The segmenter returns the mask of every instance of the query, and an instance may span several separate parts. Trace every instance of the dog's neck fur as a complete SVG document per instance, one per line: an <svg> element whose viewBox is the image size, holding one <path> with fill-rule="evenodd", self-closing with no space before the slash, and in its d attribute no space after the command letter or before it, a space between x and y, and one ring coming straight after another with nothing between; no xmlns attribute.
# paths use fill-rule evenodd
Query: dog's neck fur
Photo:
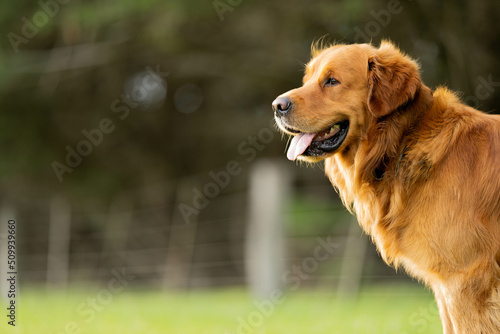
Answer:
<svg viewBox="0 0 500 334"><path fill-rule="evenodd" d="M422 84L416 93L413 99L386 116L379 118L374 117L368 121L369 124L361 140L350 148L339 153L325 161L325 170L331 181L338 191L345 205L350 211L355 213L363 229L371 236L378 235L373 229L378 228L388 228L391 223L391 203L403 201L406 193L417 183L426 179L431 171L431 164L425 156L418 157L408 156L407 152L414 143L411 134L415 130L422 125L422 121L426 113L432 112L433 97L432 92L429 88ZM374 240L378 247L384 260L389 263L397 262L397 249L390 250L385 246L383 240ZM388 188L382 185L388 182L397 185L389 192L380 190Z"/></svg>
<svg viewBox="0 0 500 334"><path fill-rule="evenodd" d="M363 139L360 144L358 156L364 157L363 161L357 160L355 161L357 173L356 180L358 185L365 183L371 184L374 186L385 178L390 177L395 178L402 175L399 172L402 160L408 147L413 144L409 134L421 126L424 114L429 112L432 108L433 98L431 90L422 84L416 93L414 98L382 118L377 118L373 117ZM422 175L411 175L414 180Z"/></svg>

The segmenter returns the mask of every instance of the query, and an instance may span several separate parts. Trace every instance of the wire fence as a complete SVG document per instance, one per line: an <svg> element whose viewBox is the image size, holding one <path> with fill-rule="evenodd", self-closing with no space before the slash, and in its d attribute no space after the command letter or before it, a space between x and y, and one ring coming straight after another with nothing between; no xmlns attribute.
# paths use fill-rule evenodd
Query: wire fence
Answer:
<svg viewBox="0 0 500 334"><path fill-rule="evenodd" d="M17 241L20 284L46 285L51 288L62 288L68 285L99 284L108 279L113 268L125 268L135 276L134 284L155 288L174 289L244 285L249 282L248 261L266 262L272 255L264 253L257 259L248 256L249 230L251 205L249 205L249 179L224 188L187 221L180 208L181 203L192 203L193 184L204 184L198 180L181 180L118 194L107 203L93 204L76 203L59 196L41 199L11 199L0 207L2 219L15 219L18 227ZM355 292L361 284L404 278L383 264L373 246L365 247L369 243L353 219L344 209L327 181L313 183L296 176L288 179L287 193L282 200L283 229L279 238L284 251L276 261L285 270L305 265L315 252L319 238L328 238L339 247L324 261L317 261L316 268L300 279L303 286L322 286ZM1 244L5 245L6 231L0 230ZM270 201L269 206L277 205Z"/></svg>

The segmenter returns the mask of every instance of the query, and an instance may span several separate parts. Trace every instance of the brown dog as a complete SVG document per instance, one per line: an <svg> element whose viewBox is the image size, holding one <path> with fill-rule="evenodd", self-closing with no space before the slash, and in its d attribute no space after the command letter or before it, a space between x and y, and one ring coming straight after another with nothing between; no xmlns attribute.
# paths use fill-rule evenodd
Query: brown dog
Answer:
<svg viewBox="0 0 500 334"><path fill-rule="evenodd" d="M355 213L361 226L372 238L386 263L396 266L402 265L412 275L425 282L434 291L445 333L500 333L500 116L488 115L462 104L456 96L445 88L438 88L434 92L421 82L418 65L389 42L382 42L379 49L367 44L337 45L319 49L313 48L312 59L307 65L302 87L283 94L273 102L276 122L282 131L293 136L288 152L288 159L312 162L325 161L326 173L347 207Z"/></svg>

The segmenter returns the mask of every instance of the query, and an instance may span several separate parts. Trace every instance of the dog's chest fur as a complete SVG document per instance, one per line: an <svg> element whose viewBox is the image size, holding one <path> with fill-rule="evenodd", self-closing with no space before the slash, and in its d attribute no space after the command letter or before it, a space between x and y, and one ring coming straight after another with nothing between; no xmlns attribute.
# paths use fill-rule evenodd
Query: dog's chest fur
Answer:
<svg viewBox="0 0 500 334"><path fill-rule="evenodd" d="M360 169L355 154L364 149L361 142L360 147L349 155L339 154L325 161L325 171L348 209L355 214L364 231L373 239L384 261L396 267L402 264L410 274L429 283L434 279L430 273L434 273L435 279L439 280L441 268L462 268L467 265L467 255L461 249L467 250L476 246L466 238L448 238L450 232L443 230L443 225L435 222L454 220L455 203L441 203L439 198L444 197L442 192L449 192L451 188L446 186L446 180L440 180L433 176L433 162L421 154L424 143L419 143L418 149L403 144L393 158L387 159L378 167L373 169L371 180L360 181ZM466 245L451 244L448 240L462 240ZM443 210L442 205L447 205L449 210ZM413 151L419 151L420 155L415 155ZM429 188L435 189L429 192Z"/></svg>

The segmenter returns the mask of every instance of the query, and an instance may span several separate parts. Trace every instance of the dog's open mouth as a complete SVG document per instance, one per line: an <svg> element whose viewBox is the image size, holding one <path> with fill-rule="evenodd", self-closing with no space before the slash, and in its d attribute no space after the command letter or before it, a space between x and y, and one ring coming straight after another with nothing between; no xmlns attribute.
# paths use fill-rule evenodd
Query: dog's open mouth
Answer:
<svg viewBox="0 0 500 334"><path fill-rule="evenodd" d="M294 161L299 155L312 157L319 156L332 152L338 149L345 139L349 128L349 121L345 120L335 124L327 129L324 130L317 133L299 133L295 136L293 138L288 149L287 155L288 159Z"/></svg>

